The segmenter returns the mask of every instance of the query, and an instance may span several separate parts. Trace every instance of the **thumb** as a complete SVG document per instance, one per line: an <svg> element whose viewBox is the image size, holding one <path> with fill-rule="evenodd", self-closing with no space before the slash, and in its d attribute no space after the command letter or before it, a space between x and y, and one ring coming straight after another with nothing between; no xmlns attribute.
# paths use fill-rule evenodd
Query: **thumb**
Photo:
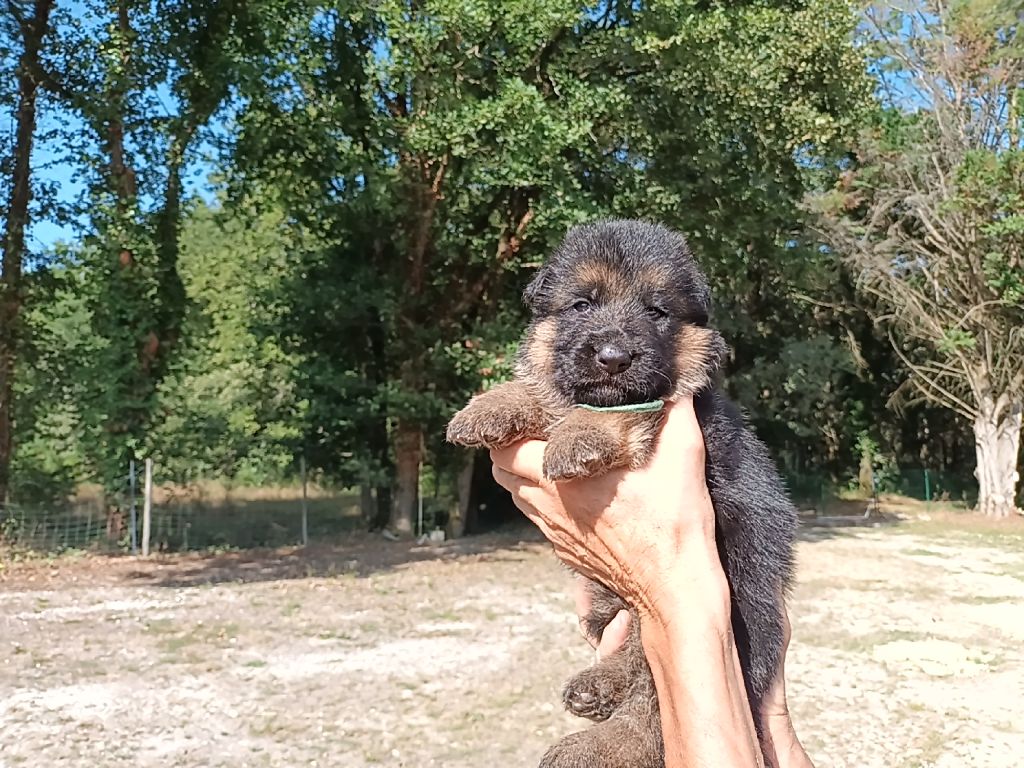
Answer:
<svg viewBox="0 0 1024 768"><path fill-rule="evenodd" d="M648 466L650 471L655 472L661 469L677 473L682 469L691 467L703 470L705 456L703 435L695 413L692 396L686 396L666 404L666 413L654 455ZM684 466L680 467L680 459L687 460Z"/></svg>
<svg viewBox="0 0 1024 768"><path fill-rule="evenodd" d="M627 610L621 610L605 628L602 633L600 642L597 648L597 654L598 660L606 658L623 646L629 635L631 616Z"/></svg>

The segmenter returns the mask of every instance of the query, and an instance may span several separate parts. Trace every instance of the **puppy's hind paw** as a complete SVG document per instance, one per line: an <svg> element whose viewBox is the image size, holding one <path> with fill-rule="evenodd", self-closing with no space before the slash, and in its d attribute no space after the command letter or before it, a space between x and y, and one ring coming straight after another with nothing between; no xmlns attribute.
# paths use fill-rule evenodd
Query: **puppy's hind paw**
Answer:
<svg viewBox="0 0 1024 768"><path fill-rule="evenodd" d="M563 702L567 710L574 715L598 722L607 720L622 703L626 693L624 689L615 685L616 678L597 665L583 671L568 681L563 692Z"/></svg>
<svg viewBox="0 0 1024 768"><path fill-rule="evenodd" d="M539 768L598 768L599 764L594 761L592 751L584 733L575 733L567 736L546 751L539 765Z"/></svg>

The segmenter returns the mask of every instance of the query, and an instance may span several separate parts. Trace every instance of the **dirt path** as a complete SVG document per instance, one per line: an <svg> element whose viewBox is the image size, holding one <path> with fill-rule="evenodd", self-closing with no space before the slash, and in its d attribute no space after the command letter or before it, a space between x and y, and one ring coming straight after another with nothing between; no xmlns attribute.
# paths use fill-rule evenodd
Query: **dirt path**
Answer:
<svg viewBox="0 0 1024 768"><path fill-rule="evenodd" d="M444 766L450 768L535 765L547 744L581 725L558 708L558 690L565 677L591 658L578 636L566 589L569 579L542 544L499 535L424 550L366 540L316 553L169 558L153 564L124 559L8 568L0 585L0 766L166 767L267 766ZM1024 751L1019 715L1024 682L1024 536L983 535L911 528L810 533L800 549L800 581L792 602L795 637L788 664L791 701L798 730L820 768L1018 766Z"/></svg>

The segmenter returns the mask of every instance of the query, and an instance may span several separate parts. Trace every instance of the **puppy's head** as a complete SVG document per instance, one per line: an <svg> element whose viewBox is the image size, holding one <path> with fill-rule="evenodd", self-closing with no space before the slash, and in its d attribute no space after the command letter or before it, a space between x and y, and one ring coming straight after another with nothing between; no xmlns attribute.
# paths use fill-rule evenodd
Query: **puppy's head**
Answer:
<svg viewBox="0 0 1024 768"><path fill-rule="evenodd" d="M681 235L654 223L626 220L601 222L574 228L527 288L524 297L534 314L522 358L529 375L541 377L569 402L605 406L646 402L680 393L692 394L707 386L724 353L724 343L716 332L707 327L710 305L710 288Z"/></svg>

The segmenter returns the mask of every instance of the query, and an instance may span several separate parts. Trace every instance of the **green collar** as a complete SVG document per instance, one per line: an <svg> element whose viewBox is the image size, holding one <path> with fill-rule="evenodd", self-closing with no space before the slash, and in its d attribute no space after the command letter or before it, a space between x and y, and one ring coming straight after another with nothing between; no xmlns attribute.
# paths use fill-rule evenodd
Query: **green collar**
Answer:
<svg viewBox="0 0 1024 768"><path fill-rule="evenodd" d="M643 403L603 407L586 404L578 404L574 407L596 412L617 412L640 413L657 412L662 410L665 404L664 401L659 399L654 401Z"/></svg>

